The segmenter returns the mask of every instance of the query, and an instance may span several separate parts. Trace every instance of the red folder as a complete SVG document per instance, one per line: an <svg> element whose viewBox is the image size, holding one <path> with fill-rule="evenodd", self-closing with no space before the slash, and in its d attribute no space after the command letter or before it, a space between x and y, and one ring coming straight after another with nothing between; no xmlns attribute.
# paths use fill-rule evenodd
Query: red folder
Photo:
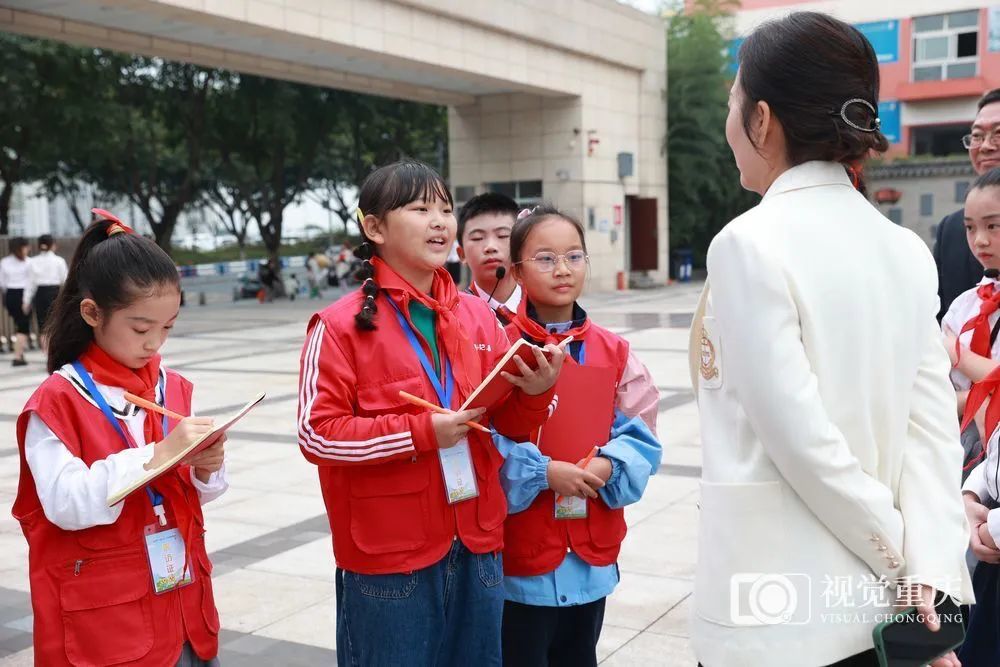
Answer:
<svg viewBox="0 0 1000 667"><path fill-rule="evenodd" d="M609 441L614 418L618 375L615 368L582 366L568 359L563 365L556 387L556 406L552 414L539 431L536 443L544 454L556 460L576 463L587 456L595 446L601 447Z"/></svg>

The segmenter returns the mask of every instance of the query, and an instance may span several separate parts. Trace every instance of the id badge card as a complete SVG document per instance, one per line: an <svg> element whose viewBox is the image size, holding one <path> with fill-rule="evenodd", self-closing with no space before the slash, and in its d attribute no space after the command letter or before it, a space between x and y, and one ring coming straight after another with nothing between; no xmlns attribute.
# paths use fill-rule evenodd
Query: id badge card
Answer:
<svg viewBox="0 0 1000 667"><path fill-rule="evenodd" d="M449 505L453 504L479 496L468 440L464 438L452 447L438 450Z"/></svg>
<svg viewBox="0 0 1000 667"><path fill-rule="evenodd" d="M581 519L587 517L587 502L586 498L575 497L571 496L562 496L561 498L557 496L554 510L556 519Z"/></svg>
<svg viewBox="0 0 1000 667"><path fill-rule="evenodd" d="M161 594L194 582L193 567L186 567L185 543L179 529L170 525L151 524L144 527L144 538L155 594Z"/></svg>

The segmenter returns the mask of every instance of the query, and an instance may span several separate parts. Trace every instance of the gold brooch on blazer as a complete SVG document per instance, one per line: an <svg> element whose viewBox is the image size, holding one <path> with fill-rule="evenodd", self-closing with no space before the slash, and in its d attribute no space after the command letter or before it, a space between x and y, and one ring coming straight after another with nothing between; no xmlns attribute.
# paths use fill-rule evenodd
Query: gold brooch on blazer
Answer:
<svg viewBox="0 0 1000 667"><path fill-rule="evenodd" d="M704 326L702 326L700 340L701 352L700 357L701 361L700 366L700 372L702 377L707 381L717 378L720 374L716 362L716 351L713 344L707 335Z"/></svg>

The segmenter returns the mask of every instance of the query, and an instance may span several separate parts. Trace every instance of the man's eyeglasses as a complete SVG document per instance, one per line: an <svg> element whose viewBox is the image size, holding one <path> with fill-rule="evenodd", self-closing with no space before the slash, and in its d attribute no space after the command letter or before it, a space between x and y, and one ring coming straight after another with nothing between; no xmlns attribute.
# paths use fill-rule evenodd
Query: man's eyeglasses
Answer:
<svg viewBox="0 0 1000 667"><path fill-rule="evenodd" d="M588 260L588 255L583 251L579 250L563 254L558 254L550 252L541 252L532 257L517 263L522 264L526 262L531 262L534 268L541 273L546 273L553 272L556 268L559 262L564 260L569 268L574 271L583 269L586 265Z"/></svg>
<svg viewBox="0 0 1000 667"><path fill-rule="evenodd" d="M977 148L980 146L988 139L992 145L1000 147L1000 127L996 127L989 131L975 130L973 132L962 137L962 144L966 149Z"/></svg>

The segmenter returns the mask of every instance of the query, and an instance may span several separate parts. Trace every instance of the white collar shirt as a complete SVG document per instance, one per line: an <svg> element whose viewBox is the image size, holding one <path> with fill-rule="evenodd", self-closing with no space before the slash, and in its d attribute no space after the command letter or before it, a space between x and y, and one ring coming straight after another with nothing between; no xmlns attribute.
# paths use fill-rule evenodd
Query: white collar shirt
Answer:
<svg viewBox="0 0 1000 667"><path fill-rule="evenodd" d="M979 313L980 307L982 301L977 293L979 287L992 281L996 288L1000 290L1000 281L988 279L984 277L978 285L960 294L952 303L942 320L942 329L958 335L965 324ZM956 369L952 369L950 376L953 384L958 391L966 391L970 389L972 384L968 377ZM961 335L959 339L963 347L967 349L971 343L973 332L970 330ZM1000 359L1000 337L992 344L991 353L993 359ZM1000 310L990 315L988 321L991 331L1000 317Z"/></svg>

